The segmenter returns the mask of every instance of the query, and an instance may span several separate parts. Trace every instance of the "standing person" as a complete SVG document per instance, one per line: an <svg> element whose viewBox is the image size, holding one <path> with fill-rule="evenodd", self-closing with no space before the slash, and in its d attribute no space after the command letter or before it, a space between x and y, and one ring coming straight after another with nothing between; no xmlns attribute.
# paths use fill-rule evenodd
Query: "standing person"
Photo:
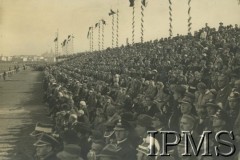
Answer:
<svg viewBox="0 0 240 160"><path fill-rule="evenodd" d="M116 124L114 129L117 142L117 151L116 155L117 155L123 159L126 160L136 160L136 151L131 144L129 140L129 132L131 129L131 128L130 124L126 121L124 121L120 119L118 123Z"/></svg>
<svg viewBox="0 0 240 160"><path fill-rule="evenodd" d="M217 94L216 101L216 102L222 109L226 109L228 96L230 95L232 89L229 83L229 79L228 77L224 75L220 75L218 78L218 84L219 90Z"/></svg>
<svg viewBox="0 0 240 160"><path fill-rule="evenodd" d="M7 73L5 72L7 71L4 71L3 76L4 82L6 79Z"/></svg>

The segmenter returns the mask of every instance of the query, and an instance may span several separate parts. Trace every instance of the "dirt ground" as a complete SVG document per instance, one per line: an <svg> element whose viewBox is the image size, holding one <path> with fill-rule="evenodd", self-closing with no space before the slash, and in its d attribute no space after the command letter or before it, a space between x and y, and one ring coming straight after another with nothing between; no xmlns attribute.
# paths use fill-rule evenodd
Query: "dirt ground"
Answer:
<svg viewBox="0 0 240 160"><path fill-rule="evenodd" d="M24 71L23 70L16 74L11 77L8 77L6 81L0 80L0 144L0 160L10 159L11 160L24 160L33 159L34 149L33 144L35 139L29 135L34 129L36 123L39 122L46 123L50 123L50 119L46 116L47 109L42 100L43 95L42 82L43 72L32 71L29 69Z"/></svg>

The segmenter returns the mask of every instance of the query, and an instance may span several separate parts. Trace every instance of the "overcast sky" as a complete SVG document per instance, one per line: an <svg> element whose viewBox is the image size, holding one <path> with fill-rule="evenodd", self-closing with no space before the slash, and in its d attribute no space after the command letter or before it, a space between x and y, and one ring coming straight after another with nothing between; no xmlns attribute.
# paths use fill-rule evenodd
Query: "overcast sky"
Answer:
<svg viewBox="0 0 240 160"><path fill-rule="evenodd" d="M60 43L70 34L74 34L74 49L77 53L89 50L89 41L87 38L87 34L89 26L93 25L101 19L105 19L107 23L105 30L105 47L111 46L111 17L107 16L111 7L114 10L119 9L119 44L125 44L128 37L131 43L131 32L132 8L129 8L129 0L0 0L0 54L5 55L34 54L40 54L47 51L54 50L54 40L57 29L59 30L59 47L61 52ZM211 26L217 27L220 21L226 25L233 24L240 24L240 7L237 0L192 0L191 5L192 27L192 31L202 28L206 22ZM144 25L145 41L169 36L169 21L168 0L148 0L148 4L145 10ZM173 20L173 34L187 34L188 4L188 0L172 0ZM135 42L140 42L140 8L141 0L136 0L136 19ZM97 49L97 27L94 33L94 48Z"/></svg>

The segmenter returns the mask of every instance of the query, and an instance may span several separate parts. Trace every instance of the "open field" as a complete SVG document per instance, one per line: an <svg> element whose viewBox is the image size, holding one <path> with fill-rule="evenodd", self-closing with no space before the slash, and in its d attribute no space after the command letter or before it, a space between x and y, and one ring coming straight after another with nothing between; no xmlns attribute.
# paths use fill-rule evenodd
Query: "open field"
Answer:
<svg viewBox="0 0 240 160"><path fill-rule="evenodd" d="M36 123L40 121L44 123L49 122L49 119L45 116L47 112L47 108L45 106L42 101L42 72L30 71L30 69L24 71L22 70L10 77L8 77L6 81L0 80L0 127L1 125L0 134L0 160L28 160L32 159L34 152L33 142L36 140L29 135L34 129Z"/></svg>

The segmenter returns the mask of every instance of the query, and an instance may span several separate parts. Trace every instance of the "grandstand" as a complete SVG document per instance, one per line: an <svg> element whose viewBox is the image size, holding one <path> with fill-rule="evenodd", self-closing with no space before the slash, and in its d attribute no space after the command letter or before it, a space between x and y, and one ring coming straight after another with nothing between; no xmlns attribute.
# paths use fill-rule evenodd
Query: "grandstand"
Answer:
<svg viewBox="0 0 240 160"><path fill-rule="evenodd" d="M109 130L108 125L113 126L110 131L117 131L116 127L120 127L118 121L119 119L131 124L134 123L132 127L135 128L136 134L132 129L122 127L135 136L139 138L147 135L139 133L141 128L158 130L159 126L170 130L179 131L187 129L194 133L195 138L199 137L203 131L208 130L213 131L216 135L215 125L221 128L218 131L224 130L233 131L236 136L240 135L239 129L237 129L240 122L239 109L231 103L233 101L239 104L240 94L239 95L240 73L240 50L239 46L240 38L240 29L237 24L236 26L229 25L225 26L220 23L219 28L212 28L205 26L193 35L189 34L184 36L179 36L130 45L99 51L90 52L57 57L62 60L55 65L46 67L44 84L46 92L45 95L45 100L49 107L49 113L57 123L55 127L55 133L62 135L68 130L83 134L86 138L96 130L100 131L101 139L106 141L107 137L102 136L107 134ZM138 148L136 144L140 145L144 145L145 142L138 144L136 139L129 139L128 142L134 148ZM82 127L82 124L90 130L83 132L75 128ZM185 118L191 127L187 127L180 123ZM152 117L156 117L157 121L162 121L158 126ZM86 157L89 152L83 152L81 157ZM179 155L174 155L170 158L180 159ZM75 117L74 125L70 119ZM132 155L127 151L125 156ZM217 159L220 157L209 157L212 159ZM109 141L105 143L106 147L109 145ZM118 156L123 156L121 151ZM112 138L113 142L117 136ZM231 157L238 157L236 154ZM65 125L70 123L70 127Z"/></svg>

